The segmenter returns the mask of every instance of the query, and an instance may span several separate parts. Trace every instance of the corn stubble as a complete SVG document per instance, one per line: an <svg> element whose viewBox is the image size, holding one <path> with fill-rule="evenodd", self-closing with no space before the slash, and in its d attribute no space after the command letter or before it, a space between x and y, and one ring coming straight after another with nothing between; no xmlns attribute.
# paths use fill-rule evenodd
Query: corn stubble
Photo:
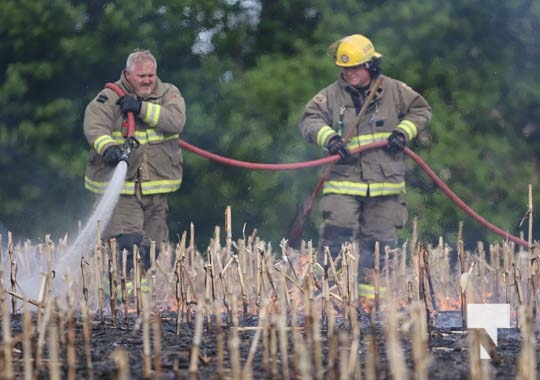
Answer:
<svg viewBox="0 0 540 380"><path fill-rule="evenodd" d="M510 303L523 337L517 372L518 379L536 378L534 327L536 313L538 252L518 250L512 243L493 243L487 250L480 244L474 253L465 251L460 237L457 243L456 262L452 261L452 249L441 239L437 246L425 245L413 236L410 242L395 250L377 248L376 259L380 264L372 273L373 296L365 296L359 292L356 246L344 246L337 259L323 250L321 263L311 242L303 242L299 250L289 248L285 239L280 244L279 251L253 233L233 241L231 210L229 206L225 212L225 245L221 245L221 231L219 227L205 252L196 249L194 226L182 234L177 244L162 244L158 259L152 246L150 271L143 274L139 252L135 249L133 274L126 273L126 253L116 252L114 241L107 247L100 244L81 255L81 266L62 279L54 277L54 263L65 250L63 240L56 246L49 238L37 254L47 255L47 266L37 300L21 294L18 282L24 281L23 264L32 260L24 246L16 246L8 233L7 252L1 252L0 283L2 334L1 360L3 379L36 378L45 374L52 379L76 379L80 370L88 380L95 377L92 349L92 331L102 325L110 325L125 330L126 334L141 332L143 337L141 377L145 379L166 378L163 363L162 320L174 315L177 336L184 334L182 326L188 326L193 334L188 368L181 369L177 360L172 368L176 378L197 378L201 366L214 363L218 378L247 379L258 378L261 368L255 369L257 359L267 377L274 379L377 379L387 375L395 379L428 379L435 316L450 310L460 313L462 324L457 330L468 337L465 345L469 352L468 366L470 379L485 378L491 374L479 357L479 346L491 346L477 330L466 331L466 302L485 303ZM111 348L111 378L130 379L129 354L123 347ZM22 333L11 332L11 316L23 314ZM209 338L216 341L216 355L208 355L202 347ZM407 365L405 344L410 348L412 365ZM54 292L60 285L67 290L61 298ZM76 341L82 342L82 354L77 356ZM249 332L249 344L242 343L241 337ZM497 348L490 350L496 366ZM128 280L134 284L128 292Z"/></svg>

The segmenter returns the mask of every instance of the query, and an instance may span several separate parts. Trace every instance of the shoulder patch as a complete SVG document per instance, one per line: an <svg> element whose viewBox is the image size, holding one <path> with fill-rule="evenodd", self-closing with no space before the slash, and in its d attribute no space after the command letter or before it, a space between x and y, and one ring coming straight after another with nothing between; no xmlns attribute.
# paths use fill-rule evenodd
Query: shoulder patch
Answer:
<svg viewBox="0 0 540 380"><path fill-rule="evenodd" d="M98 101L96 102L105 103L108 99L108 97L107 96L103 94L99 94L99 95L96 100Z"/></svg>
<svg viewBox="0 0 540 380"><path fill-rule="evenodd" d="M317 94L313 99L313 101L320 104L326 102L327 99L326 98L323 94Z"/></svg>

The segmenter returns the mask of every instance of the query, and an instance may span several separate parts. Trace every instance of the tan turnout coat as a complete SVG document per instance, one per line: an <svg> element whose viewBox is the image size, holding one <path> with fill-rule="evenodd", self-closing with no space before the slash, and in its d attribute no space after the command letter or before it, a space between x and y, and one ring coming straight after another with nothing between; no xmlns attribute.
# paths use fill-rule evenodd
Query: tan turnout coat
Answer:
<svg viewBox="0 0 540 380"><path fill-rule="evenodd" d="M408 142L417 136L418 132L426 127L431 118L431 108L423 97L404 83L386 76L382 76L382 82L379 89L347 144L350 149L373 142L387 139L393 130L398 130L404 134ZM323 189L323 194L342 194L358 196L379 196L401 194L405 191L405 168L402 151L392 155L384 149L372 149L356 155L346 160L340 160L333 167ZM309 101L299 125L300 131L307 142L326 148L328 141L340 132L340 117L343 125L342 137L347 135L359 111L360 106L369 93L362 93L348 84L340 75L338 80L322 90ZM351 95L358 96L359 102L355 105Z"/></svg>
<svg viewBox="0 0 540 380"><path fill-rule="evenodd" d="M127 175L121 193L126 195L135 193L135 183L140 182L142 195L161 194L175 191L181 186L183 157L178 142L180 134L183 130L186 119L184 99L178 88L171 84L161 82L158 77L155 89L151 95L143 99L140 115L136 118L135 137L141 144L130 153ZM122 146L125 140L126 118L116 103L119 97L113 90L105 88L89 103L85 111L84 126L84 134L91 147L88 158L85 175L85 187L95 193L103 193L112 175L114 167L105 163L102 158L103 152L109 147L115 144ZM133 90L123 73L116 83L128 94L133 94Z"/></svg>

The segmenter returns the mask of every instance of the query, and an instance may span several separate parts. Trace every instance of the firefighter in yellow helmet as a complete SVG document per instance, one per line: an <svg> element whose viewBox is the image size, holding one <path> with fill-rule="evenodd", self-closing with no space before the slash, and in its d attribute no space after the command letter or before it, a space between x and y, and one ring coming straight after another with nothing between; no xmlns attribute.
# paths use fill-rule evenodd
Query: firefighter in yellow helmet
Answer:
<svg viewBox="0 0 540 380"><path fill-rule="evenodd" d="M374 265L374 248L377 240L382 248L386 246L393 248L398 245L398 230L407 222L407 211L404 197L405 189L405 169L403 149L431 120L431 107L421 95L402 82L381 74L382 56L366 36L355 34L344 37L330 45L328 49L340 70L337 80L318 92L307 104L299 125L300 132L307 142L319 145L329 155L339 154L341 158L333 166L328 179L324 184L319 205L322 218L319 235L319 252L326 245L334 257L339 254L344 243L357 243L360 250L360 270ZM379 75L382 81L364 115L355 127L353 123ZM369 150L353 155L349 152L358 146L387 139L388 143L384 148ZM351 138L344 141L345 135Z"/></svg>
<svg viewBox="0 0 540 380"><path fill-rule="evenodd" d="M382 55L376 51L370 40L364 36L357 34L355 34L339 40L329 46L328 50L331 55L335 55L336 65L343 68L351 68L371 62L378 65L382 59Z"/></svg>

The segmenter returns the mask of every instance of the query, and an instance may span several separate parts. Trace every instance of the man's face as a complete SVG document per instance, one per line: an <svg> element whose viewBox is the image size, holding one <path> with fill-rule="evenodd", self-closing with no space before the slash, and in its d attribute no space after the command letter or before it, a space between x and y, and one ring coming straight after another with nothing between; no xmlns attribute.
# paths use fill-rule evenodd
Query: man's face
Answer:
<svg viewBox="0 0 540 380"><path fill-rule="evenodd" d="M125 74L127 79L133 87L135 93L140 97L146 97L150 95L154 89L156 82L156 68L154 64L151 60L147 60L142 62L134 64L131 71L125 70Z"/></svg>
<svg viewBox="0 0 540 380"><path fill-rule="evenodd" d="M355 87L364 87L369 85L371 78L368 70L363 65L354 67L348 68L342 68L342 73L344 80L350 84Z"/></svg>

